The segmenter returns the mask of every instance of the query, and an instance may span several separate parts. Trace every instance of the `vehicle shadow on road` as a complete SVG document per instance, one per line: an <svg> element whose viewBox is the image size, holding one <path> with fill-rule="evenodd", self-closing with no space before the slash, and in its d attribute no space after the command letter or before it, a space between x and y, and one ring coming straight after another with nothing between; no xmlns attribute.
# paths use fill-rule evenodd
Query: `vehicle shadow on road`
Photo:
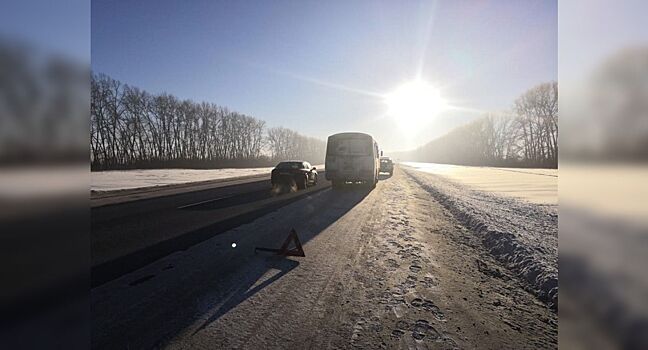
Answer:
<svg viewBox="0 0 648 350"><path fill-rule="evenodd" d="M239 283L233 293L228 296L226 300L221 300L222 305L215 313L193 332L194 335L198 333L239 305L254 295L286 275L299 266L298 261L264 252L258 252L258 258L248 263L256 266L252 273L239 277ZM300 219L301 223L294 223L290 226L297 227L298 236L303 245L314 238L363 200L371 191L365 187L349 185L335 191L330 191L323 194L324 198L319 199L332 207L320 208L320 212L324 210L326 215L318 215L317 211L308 213ZM259 283L272 270L279 270L268 278ZM305 222L313 223L312 227L305 227ZM282 242L274 242L276 246ZM306 260L309 254L306 253Z"/></svg>
<svg viewBox="0 0 648 350"><path fill-rule="evenodd" d="M190 255L180 255L179 259L164 263L172 263L174 267L167 271L157 272L157 276L134 286L132 290L106 291L110 299L101 298L93 301L93 348L124 348L128 346L138 348L163 347L181 334L196 335L205 330L214 343L228 348L227 330L217 332L209 331L214 327L218 328L217 321L234 311L238 313L255 312L257 303L245 303L251 298L261 298L265 289L288 277L299 268L300 262L309 259L308 242L324 232L365 199L371 191L361 186L350 186L340 190L327 189L282 208L269 221L240 228L236 235L214 236L211 240L189 249ZM292 228L296 230L306 254L304 258L284 258L261 252L254 255L254 247L264 247L279 248ZM233 238L238 237L238 248L223 250L222 246L229 246ZM114 296L118 291L119 297Z"/></svg>
<svg viewBox="0 0 648 350"><path fill-rule="evenodd" d="M210 324L229 312L232 309L266 287L278 280L299 265L298 261L280 257L268 257L265 261L266 269L263 275L253 278L246 279L245 283L241 283L231 295L223 303L219 309L197 329L193 333L194 336ZM271 269L279 270L273 275L257 285L258 278L261 278Z"/></svg>

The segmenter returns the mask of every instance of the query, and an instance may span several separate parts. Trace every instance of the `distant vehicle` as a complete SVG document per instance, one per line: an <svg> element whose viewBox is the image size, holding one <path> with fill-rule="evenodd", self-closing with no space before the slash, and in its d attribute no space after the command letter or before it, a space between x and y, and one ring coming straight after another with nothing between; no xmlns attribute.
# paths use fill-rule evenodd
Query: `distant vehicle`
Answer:
<svg viewBox="0 0 648 350"><path fill-rule="evenodd" d="M298 189L304 189L309 186L313 186L317 184L318 178L318 174L315 167L314 167L308 162L296 160L294 161L287 161L281 162L271 171L271 185L286 184L294 181Z"/></svg>
<svg viewBox="0 0 648 350"><path fill-rule="evenodd" d="M394 167L393 160L389 157L381 157L380 160L380 172L387 173L391 176L393 175Z"/></svg>
<svg viewBox="0 0 648 350"><path fill-rule="evenodd" d="M334 189L339 188L348 182L356 183L359 182L369 185L374 188L378 180L379 166L379 159L380 155L378 145L372 136L364 133L349 132L335 134L328 137L325 165L326 171L325 175L327 180L331 180Z"/></svg>

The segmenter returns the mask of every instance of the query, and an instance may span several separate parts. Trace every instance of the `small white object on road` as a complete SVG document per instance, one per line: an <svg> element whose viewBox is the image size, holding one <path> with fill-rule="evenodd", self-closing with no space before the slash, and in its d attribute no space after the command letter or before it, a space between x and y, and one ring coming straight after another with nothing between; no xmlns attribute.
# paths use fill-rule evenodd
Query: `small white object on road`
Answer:
<svg viewBox="0 0 648 350"><path fill-rule="evenodd" d="M235 242L231 244L232 248L236 248L237 244Z"/></svg>

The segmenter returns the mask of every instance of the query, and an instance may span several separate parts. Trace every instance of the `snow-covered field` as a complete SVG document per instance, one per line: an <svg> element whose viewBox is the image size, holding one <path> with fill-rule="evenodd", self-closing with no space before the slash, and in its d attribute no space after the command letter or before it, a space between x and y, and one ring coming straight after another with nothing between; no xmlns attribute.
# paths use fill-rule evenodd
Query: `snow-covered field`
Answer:
<svg viewBox="0 0 648 350"><path fill-rule="evenodd" d="M600 165L574 164L573 162L566 165L561 165L561 205L566 205L588 212L592 215L605 217L611 220L633 222L648 228L648 206L645 201L648 196L648 165L626 164Z"/></svg>
<svg viewBox="0 0 648 350"><path fill-rule="evenodd" d="M170 185L213 180L226 179L257 175L269 174L274 167L261 167L259 168L236 168L214 169L155 169L91 172L91 190L96 191L108 191L141 188ZM324 165L314 165L320 171L324 169Z"/></svg>
<svg viewBox="0 0 648 350"><path fill-rule="evenodd" d="M157 169L91 172L91 190L98 191L106 191L139 188L177 184L239 177L243 176L267 174L271 173L272 167L262 167L264 168L220 169Z"/></svg>
<svg viewBox="0 0 648 350"><path fill-rule="evenodd" d="M558 169L533 169L511 168L479 167L450 165L445 164L406 162L401 164L421 171L436 174L455 182L463 184L475 189L504 196L516 198L539 204L557 204L558 196Z"/></svg>
<svg viewBox="0 0 648 350"><path fill-rule="evenodd" d="M469 167L433 164L409 163L402 168L416 182L429 192L469 229L477 234L482 243L491 254L526 281L532 291L553 307L557 307L558 208L557 203L557 172L552 170L487 168L483 167Z"/></svg>

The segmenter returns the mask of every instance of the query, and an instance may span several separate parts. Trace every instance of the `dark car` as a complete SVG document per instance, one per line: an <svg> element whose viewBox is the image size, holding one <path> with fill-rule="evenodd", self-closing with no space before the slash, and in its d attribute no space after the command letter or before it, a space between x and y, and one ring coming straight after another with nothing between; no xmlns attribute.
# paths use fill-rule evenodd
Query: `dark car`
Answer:
<svg viewBox="0 0 648 350"><path fill-rule="evenodd" d="M389 157L381 157L380 160L380 172L385 173L389 173L390 176L393 175L394 167L392 159Z"/></svg>
<svg viewBox="0 0 648 350"><path fill-rule="evenodd" d="M315 167L311 166L310 163L303 161L285 161L280 163L272 170L271 177L271 181L273 185L286 184L290 184L294 181L298 189L303 189L309 186L317 185L318 175Z"/></svg>

